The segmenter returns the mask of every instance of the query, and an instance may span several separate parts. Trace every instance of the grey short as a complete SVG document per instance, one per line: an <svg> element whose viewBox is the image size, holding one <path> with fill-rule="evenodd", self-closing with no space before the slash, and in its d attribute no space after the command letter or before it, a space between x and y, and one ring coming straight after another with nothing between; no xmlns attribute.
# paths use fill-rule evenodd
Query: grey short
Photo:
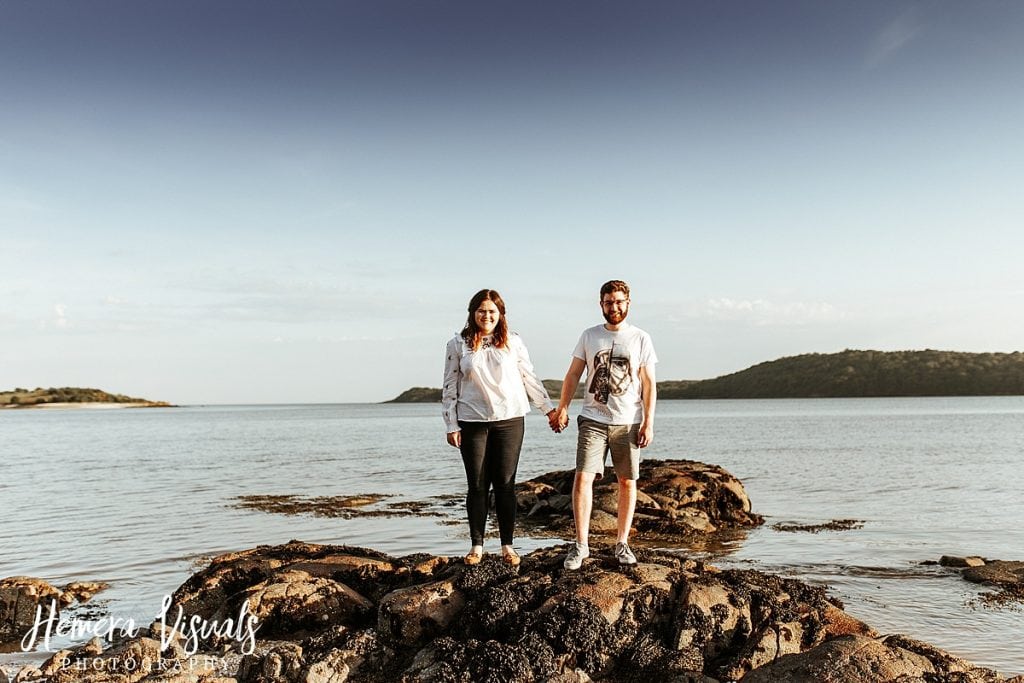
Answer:
<svg viewBox="0 0 1024 683"><path fill-rule="evenodd" d="M593 473L602 478L604 471L606 454L610 451L615 473L621 479L631 479L635 480L639 478L639 448L637 442L640 424L624 425L615 425L605 424L579 416L578 421L578 441L576 463L576 472Z"/></svg>

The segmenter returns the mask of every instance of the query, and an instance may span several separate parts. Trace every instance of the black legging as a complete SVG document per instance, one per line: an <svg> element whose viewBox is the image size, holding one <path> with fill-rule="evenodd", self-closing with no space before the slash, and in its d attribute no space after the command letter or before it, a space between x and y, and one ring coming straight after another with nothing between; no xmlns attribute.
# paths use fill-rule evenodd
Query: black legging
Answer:
<svg viewBox="0 0 1024 683"><path fill-rule="evenodd" d="M488 511L488 492L493 486L500 536L502 545L512 545L516 514L515 480L524 433L524 417L491 422L458 422L462 433L460 450L466 471L468 487L467 500L467 511L471 537L473 545L483 545L484 534Z"/></svg>

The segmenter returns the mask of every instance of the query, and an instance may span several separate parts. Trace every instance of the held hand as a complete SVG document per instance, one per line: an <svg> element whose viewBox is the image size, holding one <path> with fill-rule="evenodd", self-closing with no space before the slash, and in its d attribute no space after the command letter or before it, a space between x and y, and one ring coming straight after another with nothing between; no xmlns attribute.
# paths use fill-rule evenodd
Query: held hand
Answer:
<svg viewBox="0 0 1024 683"><path fill-rule="evenodd" d="M553 432L559 433L564 430L564 426L560 424L559 419L558 411L554 410L548 413L548 418L549 426Z"/></svg>
<svg viewBox="0 0 1024 683"><path fill-rule="evenodd" d="M451 432L446 434L447 443L451 446L457 448L461 447L461 431L457 431L455 432Z"/></svg>
<svg viewBox="0 0 1024 683"><path fill-rule="evenodd" d="M653 424L646 421L642 423L638 433L637 444L639 448L646 448L653 442L654 436L654 431Z"/></svg>
<svg viewBox="0 0 1024 683"><path fill-rule="evenodd" d="M568 427L569 421L567 408L559 407L555 412L556 416L554 420L556 424L552 428L559 433Z"/></svg>

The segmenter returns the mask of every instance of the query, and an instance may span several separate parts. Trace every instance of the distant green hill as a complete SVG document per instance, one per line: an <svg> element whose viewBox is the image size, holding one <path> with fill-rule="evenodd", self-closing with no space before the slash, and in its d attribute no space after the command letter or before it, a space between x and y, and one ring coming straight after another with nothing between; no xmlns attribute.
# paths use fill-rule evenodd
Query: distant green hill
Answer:
<svg viewBox="0 0 1024 683"><path fill-rule="evenodd" d="M52 388L38 388L31 390L16 388L10 391L0 392L0 407L4 408L25 407L56 403L90 403L141 404L148 407L165 407L171 405L167 403L132 397L121 394L111 394L98 389L72 387Z"/></svg>
<svg viewBox="0 0 1024 683"><path fill-rule="evenodd" d="M440 402L441 398L441 389L437 388L423 387L413 387L403 392L398 396L384 403L429 403ZM541 381L551 397L557 400L560 396L562 381L547 379ZM582 384L576 394L575 398L582 398Z"/></svg>
<svg viewBox="0 0 1024 683"><path fill-rule="evenodd" d="M437 388L423 387L413 387L403 392L398 396L384 403L421 403L440 402L441 398L441 389Z"/></svg>
<svg viewBox="0 0 1024 683"><path fill-rule="evenodd" d="M563 380L545 379L542 382L550 397L556 401L560 399L560 394ZM583 382L578 386L573 399L579 399L583 398Z"/></svg>
<svg viewBox="0 0 1024 683"><path fill-rule="evenodd" d="M805 354L765 362L735 373L707 380L658 381L658 397L663 399L791 398L931 396L1024 395L1024 353L973 353L928 350L891 352L848 350L830 354ZM392 402L440 402L440 389L415 388L405 392ZM558 399L562 381L549 379L542 382L550 395ZM404 399L411 391L416 398ZM582 384L576 395L582 397Z"/></svg>
<svg viewBox="0 0 1024 683"><path fill-rule="evenodd" d="M847 350L831 354L805 354L762 363L742 371L708 380L683 382L658 382L659 398L769 398L1024 395L1024 353L971 353L928 350L890 352Z"/></svg>

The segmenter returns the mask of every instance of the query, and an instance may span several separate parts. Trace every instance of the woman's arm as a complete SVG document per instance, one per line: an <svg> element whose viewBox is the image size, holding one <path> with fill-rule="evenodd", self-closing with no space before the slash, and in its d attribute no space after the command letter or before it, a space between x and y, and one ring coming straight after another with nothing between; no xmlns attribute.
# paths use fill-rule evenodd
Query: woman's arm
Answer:
<svg viewBox="0 0 1024 683"><path fill-rule="evenodd" d="M447 343L442 390L442 412L446 427L447 440L450 445L458 447L460 439L460 429L458 423L457 405L461 384L461 355L457 338L454 338Z"/></svg>
<svg viewBox="0 0 1024 683"><path fill-rule="evenodd" d="M525 344L520 338L514 337L515 341L513 350L516 356L517 365L526 391L533 404L546 415L550 415L554 408L549 396L541 381L537 378Z"/></svg>

